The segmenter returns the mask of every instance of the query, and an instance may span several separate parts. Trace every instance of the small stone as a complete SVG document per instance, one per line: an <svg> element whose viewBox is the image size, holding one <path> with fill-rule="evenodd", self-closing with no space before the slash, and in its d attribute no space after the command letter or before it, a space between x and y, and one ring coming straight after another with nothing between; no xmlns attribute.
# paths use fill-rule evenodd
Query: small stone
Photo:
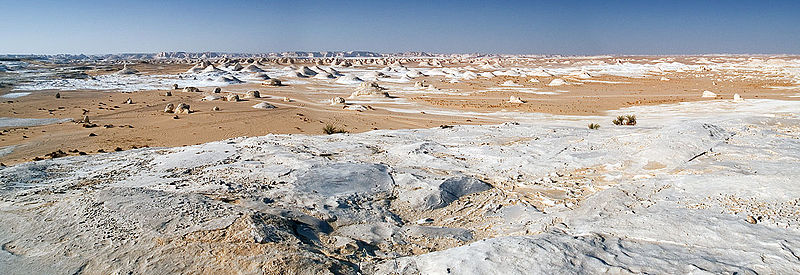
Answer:
<svg viewBox="0 0 800 275"><path fill-rule="evenodd" d="M172 95L171 91L167 91L165 94L165 96L172 96Z"/></svg>
<svg viewBox="0 0 800 275"><path fill-rule="evenodd" d="M214 106L212 109L212 111L218 111L221 109L217 106Z"/></svg>
<svg viewBox="0 0 800 275"><path fill-rule="evenodd" d="M55 95L55 98L61 98L61 96L59 92L58 91Z"/></svg>
<svg viewBox="0 0 800 275"><path fill-rule="evenodd" d="M748 215L747 219L745 220L749 223L752 224L756 224L758 221L752 216Z"/></svg>
<svg viewBox="0 0 800 275"><path fill-rule="evenodd" d="M213 93L221 93L221 88L219 87L215 87L213 91Z"/></svg>

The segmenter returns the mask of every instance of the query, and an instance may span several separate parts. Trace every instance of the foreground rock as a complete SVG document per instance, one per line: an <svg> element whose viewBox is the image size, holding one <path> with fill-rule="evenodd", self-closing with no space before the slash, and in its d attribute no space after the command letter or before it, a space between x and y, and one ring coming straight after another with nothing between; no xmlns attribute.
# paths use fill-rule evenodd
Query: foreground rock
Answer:
<svg viewBox="0 0 800 275"><path fill-rule="evenodd" d="M627 109L648 127L610 127L595 131L584 128L584 121L556 117L533 124L439 127L433 129L389 130L320 136L287 135L241 138L177 148L146 148L92 156L63 157L0 168L0 274L142 273L272 273L305 274L392 274L667 273L753 273L788 274L800 272L800 226L796 167L800 164L798 103L752 99L744 102L710 101Z"/></svg>

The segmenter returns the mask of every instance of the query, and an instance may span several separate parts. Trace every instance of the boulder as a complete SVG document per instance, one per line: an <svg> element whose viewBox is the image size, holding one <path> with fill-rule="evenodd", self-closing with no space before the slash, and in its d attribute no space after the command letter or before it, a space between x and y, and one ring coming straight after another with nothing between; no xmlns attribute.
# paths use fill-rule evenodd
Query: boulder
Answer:
<svg viewBox="0 0 800 275"><path fill-rule="evenodd" d="M191 113L190 106L187 104L183 103L179 103L175 108L174 112L177 114L187 114Z"/></svg>
<svg viewBox="0 0 800 275"><path fill-rule="evenodd" d="M250 90L252 91L248 91L246 95L246 98L260 98L260 92L257 90Z"/></svg>
<svg viewBox="0 0 800 275"><path fill-rule="evenodd" d="M526 103L518 97L513 96L512 95L509 99L508 103Z"/></svg>
<svg viewBox="0 0 800 275"><path fill-rule="evenodd" d="M335 97L330 99L331 105L345 104L345 99L341 97Z"/></svg>
<svg viewBox="0 0 800 275"><path fill-rule="evenodd" d="M377 83L373 82L364 82L359 84L359 85L351 95L350 97L352 98L364 96L381 97L389 97L389 94L385 90L387 89L380 87Z"/></svg>
<svg viewBox="0 0 800 275"><path fill-rule="evenodd" d="M200 90L198 88L194 87L185 87L183 90L183 92L200 92Z"/></svg>
<svg viewBox="0 0 800 275"><path fill-rule="evenodd" d="M226 101L235 102L241 101L238 95L234 94L231 94L226 96Z"/></svg>

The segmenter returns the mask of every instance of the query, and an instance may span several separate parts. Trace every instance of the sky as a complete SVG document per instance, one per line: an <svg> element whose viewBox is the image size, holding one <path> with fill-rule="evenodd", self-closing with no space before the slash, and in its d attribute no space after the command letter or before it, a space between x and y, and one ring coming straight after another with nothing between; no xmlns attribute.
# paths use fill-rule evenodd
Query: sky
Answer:
<svg viewBox="0 0 800 275"><path fill-rule="evenodd" d="M56 54L148 53L166 51L260 53L266 52L363 50L383 53L413 51L444 53L562 54L569 55L627 54L711 54L715 53L800 54L800 1L501 1L321 1L303 0L281 1L168 1L82 1L18 1L0 0L0 54Z"/></svg>

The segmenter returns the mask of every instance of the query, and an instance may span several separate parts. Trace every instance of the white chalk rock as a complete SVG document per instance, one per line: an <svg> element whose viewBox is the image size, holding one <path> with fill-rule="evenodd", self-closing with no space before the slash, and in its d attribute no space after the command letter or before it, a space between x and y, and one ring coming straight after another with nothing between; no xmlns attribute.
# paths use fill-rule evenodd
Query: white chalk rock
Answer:
<svg viewBox="0 0 800 275"><path fill-rule="evenodd" d="M734 102L744 102L744 99L737 93L738 94L734 94L733 101Z"/></svg>
<svg viewBox="0 0 800 275"><path fill-rule="evenodd" d="M520 97L511 96L509 99L508 103L525 103L524 101L519 98Z"/></svg>
<svg viewBox="0 0 800 275"><path fill-rule="evenodd" d="M553 79L548 85L549 86L558 86L567 85L567 82L562 79L556 78L557 79Z"/></svg>
<svg viewBox="0 0 800 275"><path fill-rule="evenodd" d="M330 101L331 105L345 104L346 103L344 98L340 97L333 97L335 98L331 98Z"/></svg>
<svg viewBox="0 0 800 275"><path fill-rule="evenodd" d="M252 106L252 108L261 109L272 109L276 108L275 106L270 104L266 102L262 102Z"/></svg>
<svg viewBox="0 0 800 275"><path fill-rule="evenodd" d="M179 114L188 114L191 112L189 104L181 103L177 105L174 110L174 113Z"/></svg>
<svg viewBox="0 0 800 275"><path fill-rule="evenodd" d="M717 95L714 93L710 91L707 90L703 92L701 97L704 98L715 98Z"/></svg>
<svg viewBox="0 0 800 275"><path fill-rule="evenodd" d="M260 98L260 92L257 90L252 90L247 92L246 98Z"/></svg>

